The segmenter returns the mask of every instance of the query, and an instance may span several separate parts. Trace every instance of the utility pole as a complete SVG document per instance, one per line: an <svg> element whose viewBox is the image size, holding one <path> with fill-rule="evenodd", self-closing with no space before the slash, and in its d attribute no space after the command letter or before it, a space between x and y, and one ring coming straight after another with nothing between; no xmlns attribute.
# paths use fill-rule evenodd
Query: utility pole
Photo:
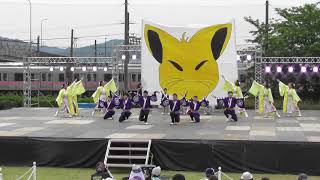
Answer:
<svg viewBox="0 0 320 180"><path fill-rule="evenodd" d="M266 0L266 4L264 5L266 5L265 10L265 27L266 25L265 29L266 27L265 32L265 52L267 52L268 46L268 37L269 21L269 0Z"/></svg>
<svg viewBox="0 0 320 180"><path fill-rule="evenodd" d="M106 43L107 45L107 40L106 39L108 38L105 38L104 50L104 54L106 58L107 56L107 46Z"/></svg>
<svg viewBox="0 0 320 180"><path fill-rule="evenodd" d="M129 45L129 19L128 4L128 0L125 0L125 15L124 32L124 45L127 46ZM125 91L128 91L128 67L129 59L129 55L128 51L123 51L125 52L124 67L124 87Z"/></svg>
<svg viewBox="0 0 320 180"><path fill-rule="evenodd" d="M73 57L73 53L74 41L74 35L73 37L74 33L74 31L72 28L71 33L71 40L70 53L70 57Z"/></svg>
<svg viewBox="0 0 320 180"><path fill-rule="evenodd" d="M96 58L97 56L97 40L95 40L94 47L94 54Z"/></svg>
<svg viewBox="0 0 320 180"><path fill-rule="evenodd" d="M31 58L32 54L32 4L30 0L27 0L29 4L29 40L30 38L29 47L29 55Z"/></svg>
<svg viewBox="0 0 320 180"><path fill-rule="evenodd" d="M66 82L70 82L72 81L72 77L71 66L73 64L69 63L66 63L66 72L65 70L66 76ZM71 40L70 53L70 57L73 57L74 55L74 31L75 30L71 29Z"/></svg>
<svg viewBox="0 0 320 180"><path fill-rule="evenodd" d="M43 46L42 39L43 41L43 22L47 20L47 18L43 19L42 18L40 22L41 24L41 32L40 37L41 35L40 45Z"/></svg>
<svg viewBox="0 0 320 180"><path fill-rule="evenodd" d="M37 36L37 53L39 57L40 55L40 36Z"/></svg>

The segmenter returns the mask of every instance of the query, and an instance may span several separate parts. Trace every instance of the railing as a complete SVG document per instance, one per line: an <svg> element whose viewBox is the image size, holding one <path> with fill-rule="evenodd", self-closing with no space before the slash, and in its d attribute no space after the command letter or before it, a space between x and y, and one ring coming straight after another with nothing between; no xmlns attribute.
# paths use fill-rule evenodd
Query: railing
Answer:
<svg viewBox="0 0 320 180"><path fill-rule="evenodd" d="M33 162L33 166L27 171L22 175L20 177L16 178L16 180L20 180L24 178L24 177L28 177L27 180L30 180L32 177L32 180L36 180L36 162ZM1 179L1 175L0 177Z"/></svg>

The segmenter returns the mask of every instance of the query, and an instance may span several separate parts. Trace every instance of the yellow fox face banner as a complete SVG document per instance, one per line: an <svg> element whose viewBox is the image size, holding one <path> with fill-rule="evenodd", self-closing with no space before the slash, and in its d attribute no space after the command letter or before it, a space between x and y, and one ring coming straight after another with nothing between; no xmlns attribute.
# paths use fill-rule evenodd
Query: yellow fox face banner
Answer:
<svg viewBox="0 0 320 180"><path fill-rule="evenodd" d="M180 39L175 38L163 30L148 24L145 24L144 29L144 36L147 48L154 58L159 64L159 81L162 89L167 88L169 94L177 93L179 97L186 95L187 99L197 95L200 98L207 97L216 87L219 80L219 68L217 62L225 49L228 45L232 30L232 24L220 24L204 28L199 30L191 37L186 37L186 33L182 33Z"/></svg>

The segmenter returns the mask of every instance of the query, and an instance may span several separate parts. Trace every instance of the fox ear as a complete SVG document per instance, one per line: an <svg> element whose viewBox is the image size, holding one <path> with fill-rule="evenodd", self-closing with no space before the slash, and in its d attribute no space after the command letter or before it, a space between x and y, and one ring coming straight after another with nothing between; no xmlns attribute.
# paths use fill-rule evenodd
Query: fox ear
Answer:
<svg viewBox="0 0 320 180"><path fill-rule="evenodd" d="M215 60L219 60L218 59L221 55L225 49L229 41L231 35L232 29L232 24L222 24L220 25L216 25L207 27L197 32L190 40L191 41L206 42L201 45L202 46L207 46L209 42L212 54ZM207 47L202 47L205 48L209 48Z"/></svg>
<svg viewBox="0 0 320 180"><path fill-rule="evenodd" d="M175 41L177 40L166 32L160 29L155 27L148 24L145 24L144 29L144 36L146 44L146 45L148 48L153 57L161 64L163 60L163 51L165 44L164 44L161 42L169 43L173 40Z"/></svg>

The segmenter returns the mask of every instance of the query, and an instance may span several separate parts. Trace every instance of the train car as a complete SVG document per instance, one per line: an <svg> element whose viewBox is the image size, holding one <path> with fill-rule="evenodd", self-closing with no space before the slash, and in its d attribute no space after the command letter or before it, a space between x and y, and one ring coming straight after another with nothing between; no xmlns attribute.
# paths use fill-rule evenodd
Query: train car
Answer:
<svg viewBox="0 0 320 180"><path fill-rule="evenodd" d="M38 89L43 92L57 92L61 88L62 84L66 83L66 76L64 71L60 71L60 67L36 66L30 68L31 73L32 85L32 89L36 90ZM9 63L0 63L0 91L12 92L17 91L23 91L23 63L17 62ZM100 81L107 81L111 80L112 76L113 66L106 69L103 67L98 67L95 72L92 67L87 67L85 72L81 67L75 67L73 74L73 79L83 79L84 85L87 91L94 91ZM136 89L138 85L141 80L141 68L140 64L129 64L128 74L129 82L129 89ZM123 90L124 84L124 73L123 69L120 64L118 68L118 88ZM66 67L61 67L64 69Z"/></svg>

